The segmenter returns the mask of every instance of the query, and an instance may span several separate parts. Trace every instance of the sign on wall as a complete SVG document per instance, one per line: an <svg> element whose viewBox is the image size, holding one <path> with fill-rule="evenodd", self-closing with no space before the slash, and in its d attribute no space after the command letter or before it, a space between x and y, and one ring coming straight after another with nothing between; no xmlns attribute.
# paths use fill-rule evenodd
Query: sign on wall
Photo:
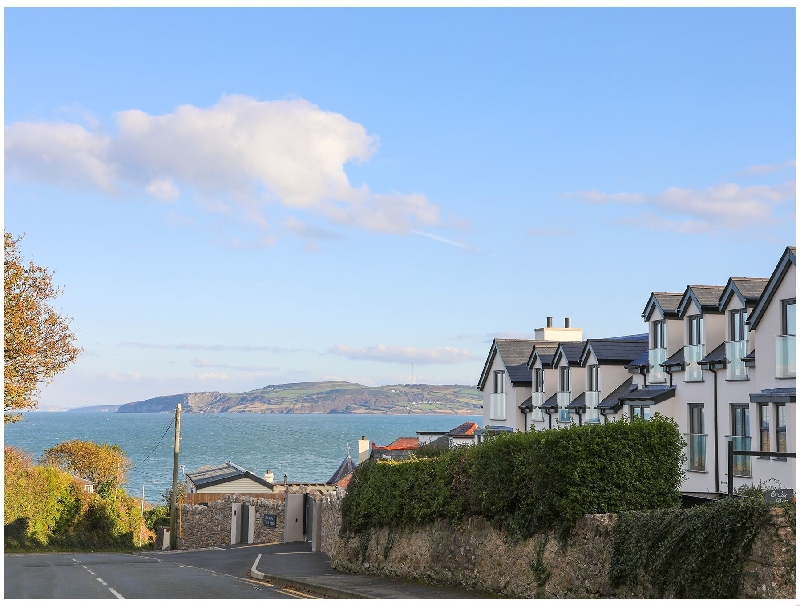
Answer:
<svg viewBox="0 0 800 606"><path fill-rule="evenodd" d="M762 491L764 495L766 503L780 503L792 501L794 496L792 489L773 489Z"/></svg>
<svg viewBox="0 0 800 606"><path fill-rule="evenodd" d="M263 523L265 527L274 528L276 527L277 518L276 514L268 514L264 513L263 516Z"/></svg>

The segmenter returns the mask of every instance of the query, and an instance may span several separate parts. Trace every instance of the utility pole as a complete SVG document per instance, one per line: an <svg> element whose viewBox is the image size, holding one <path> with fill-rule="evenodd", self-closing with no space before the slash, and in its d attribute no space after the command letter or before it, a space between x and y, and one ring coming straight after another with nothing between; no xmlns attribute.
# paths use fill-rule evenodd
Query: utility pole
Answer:
<svg viewBox="0 0 800 606"><path fill-rule="evenodd" d="M180 421L181 405L179 401L176 408L175 419L174 463L173 468L172 487L170 503L170 549L175 550L177 546L176 517L177 519L176 502L177 487L178 481L179 457L180 427Z"/></svg>

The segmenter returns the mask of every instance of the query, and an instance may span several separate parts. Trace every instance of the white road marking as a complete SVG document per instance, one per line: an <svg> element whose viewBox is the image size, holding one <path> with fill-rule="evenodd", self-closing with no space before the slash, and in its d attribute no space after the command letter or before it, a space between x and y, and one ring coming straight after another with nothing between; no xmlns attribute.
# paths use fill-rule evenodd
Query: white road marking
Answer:
<svg viewBox="0 0 800 606"><path fill-rule="evenodd" d="M118 599L125 599L123 596L113 589L114 588L109 587L110 592Z"/></svg>
<svg viewBox="0 0 800 606"><path fill-rule="evenodd" d="M107 583L99 577L96 577L96 580L102 584L102 585L107 586Z"/></svg>

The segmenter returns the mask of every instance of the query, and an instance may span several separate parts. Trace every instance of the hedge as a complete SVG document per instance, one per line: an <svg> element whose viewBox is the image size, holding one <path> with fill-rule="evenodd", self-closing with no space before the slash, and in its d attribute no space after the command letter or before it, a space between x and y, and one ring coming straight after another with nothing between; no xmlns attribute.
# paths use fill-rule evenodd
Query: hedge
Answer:
<svg viewBox="0 0 800 606"><path fill-rule="evenodd" d="M595 426L579 426L526 433L502 434L471 448L459 448L438 457L397 462L369 462L357 467L342 503L343 529L359 532L370 528L411 526L443 518L458 521L466 515L481 515L520 539L548 529L568 530L584 514L679 507L684 444L675 421L656 414L651 420L625 419Z"/></svg>

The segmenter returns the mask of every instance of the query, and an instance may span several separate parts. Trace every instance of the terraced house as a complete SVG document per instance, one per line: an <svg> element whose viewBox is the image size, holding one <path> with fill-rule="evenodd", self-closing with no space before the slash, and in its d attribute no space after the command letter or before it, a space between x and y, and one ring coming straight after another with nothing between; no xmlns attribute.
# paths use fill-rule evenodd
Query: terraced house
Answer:
<svg viewBox="0 0 800 606"><path fill-rule="evenodd" d="M730 277L725 285L688 285L683 293L652 292L641 315L649 328L645 334L581 341L582 333L571 332L565 340L553 328L549 317L547 329L537 329L535 340L494 340L478 386L484 393L484 424L488 431L524 431L548 429L571 424L596 424L623 416L649 418L656 412L676 420L686 442L686 477L682 491L703 496L727 491L730 481L733 487L762 483L787 488L795 488L795 459L779 453L795 453L796 351L796 304L795 247L786 248L770 278ZM773 456L736 455L729 467L727 455L729 443L737 451L774 452Z"/></svg>

